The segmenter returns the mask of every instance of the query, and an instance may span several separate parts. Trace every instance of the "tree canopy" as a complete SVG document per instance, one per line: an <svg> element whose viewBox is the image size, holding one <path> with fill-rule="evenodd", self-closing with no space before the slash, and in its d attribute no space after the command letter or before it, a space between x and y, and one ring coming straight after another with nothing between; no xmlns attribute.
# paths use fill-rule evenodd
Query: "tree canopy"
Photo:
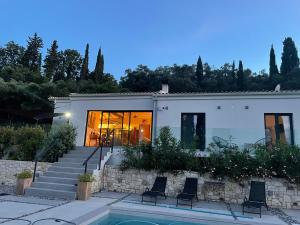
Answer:
<svg viewBox="0 0 300 225"><path fill-rule="evenodd" d="M163 66L151 69L146 65L139 65L133 69L126 69L124 74L118 82L113 75L105 72L103 51L99 48L95 68L90 73L89 66L89 43L86 47L83 57L77 49L60 49L57 39L53 41L44 58L42 57L41 50L44 46L42 38L35 34L29 38L25 47L10 41L0 48L0 102L1 106L0 113L0 121L13 121L17 119L32 122L35 116L47 112L53 112L53 106L48 100L48 96L67 96L72 93L139 92L151 92L160 90L162 80L168 79L170 92L209 92L232 91L251 91L274 90L275 86L280 83L282 89L300 89L300 75L299 60L296 46L292 38L288 37L283 41L283 49L280 70L279 72L277 67L274 46L270 48L269 69L268 73L264 70L256 73L247 68L240 59L236 70L235 60L231 63L225 63L218 68L204 61L201 55L195 60L195 64Z"/></svg>

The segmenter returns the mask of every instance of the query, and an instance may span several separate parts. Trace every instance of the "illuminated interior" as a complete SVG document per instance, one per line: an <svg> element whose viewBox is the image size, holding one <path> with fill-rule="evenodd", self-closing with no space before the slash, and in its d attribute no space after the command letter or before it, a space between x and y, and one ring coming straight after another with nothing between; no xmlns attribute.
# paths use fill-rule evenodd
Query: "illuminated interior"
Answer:
<svg viewBox="0 0 300 225"><path fill-rule="evenodd" d="M274 144L277 142L279 142L283 144L293 144L293 135L292 118L292 114L282 114L278 113L276 114L266 114L265 117L265 127L266 139L266 143Z"/></svg>
<svg viewBox="0 0 300 225"><path fill-rule="evenodd" d="M98 146L100 140L107 138L109 139L108 136L112 135L112 131L114 131L114 146L130 145L134 145L138 144L142 142L151 142L152 122L152 112L123 112L95 111L89 111L88 113L86 133L85 142L85 146Z"/></svg>

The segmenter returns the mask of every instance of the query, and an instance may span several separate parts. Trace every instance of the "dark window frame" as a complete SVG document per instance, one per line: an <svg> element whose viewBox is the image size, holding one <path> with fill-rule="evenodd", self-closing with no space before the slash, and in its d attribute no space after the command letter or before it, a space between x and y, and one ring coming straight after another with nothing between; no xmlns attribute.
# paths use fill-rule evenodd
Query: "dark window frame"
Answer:
<svg viewBox="0 0 300 225"><path fill-rule="evenodd" d="M276 142L281 140L277 138L280 136L279 127L278 117L281 116L288 116L290 120L290 124L291 140L291 145L295 145L294 138L294 128L293 117L293 113L264 113L264 127L266 130L266 116L274 116L275 118L275 125L276 141Z"/></svg>
<svg viewBox="0 0 300 225"><path fill-rule="evenodd" d="M182 112L181 115L181 120L180 137L181 142L183 139L183 115L200 115L204 117L204 143L199 146L199 150L204 151L206 147L206 113L202 112Z"/></svg>

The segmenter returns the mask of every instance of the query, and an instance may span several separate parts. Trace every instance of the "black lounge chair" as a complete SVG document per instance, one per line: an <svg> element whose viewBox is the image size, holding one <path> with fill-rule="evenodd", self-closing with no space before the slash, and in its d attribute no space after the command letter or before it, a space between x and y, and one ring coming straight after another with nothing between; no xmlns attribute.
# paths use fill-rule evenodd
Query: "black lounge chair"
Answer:
<svg viewBox="0 0 300 225"><path fill-rule="evenodd" d="M259 214L261 219L261 210L262 206L266 207L267 211L268 210L268 206L266 202L266 195L265 186L265 182L251 181L251 184L249 198L248 200L245 196L245 199L242 205L243 207L243 216L245 212L247 212L248 213ZM259 213L252 212L246 211L245 211L245 207L250 208L257 208L259 209Z"/></svg>
<svg viewBox="0 0 300 225"><path fill-rule="evenodd" d="M198 200L197 192L198 188L198 179L196 178L186 178L186 179L183 191L181 193L181 190L177 196L177 200L176 207L178 206L179 202L179 200L186 201L190 201L190 205L192 209L193 201L193 200L196 196L197 202Z"/></svg>
<svg viewBox="0 0 300 225"><path fill-rule="evenodd" d="M152 201L145 201L144 198L146 196L152 198L154 198L155 205L156 205L158 196L162 196L166 198L165 190L167 181L167 177L156 177L155 181L150 191L149 188L146 188L145 192L142 195L142 202L154 202Z"/></svg>

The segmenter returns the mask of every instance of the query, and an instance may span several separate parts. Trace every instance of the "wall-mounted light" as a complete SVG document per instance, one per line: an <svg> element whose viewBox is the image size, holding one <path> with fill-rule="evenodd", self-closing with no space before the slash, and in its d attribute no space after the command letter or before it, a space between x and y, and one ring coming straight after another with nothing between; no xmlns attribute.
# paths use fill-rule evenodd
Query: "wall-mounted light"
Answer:
<svg viewBox="0 0 300 225"><path fill-rule="evenodd" d="M249 109L249 106L245 106L244 109Z"/></svg>
<svg viewBox="0 0 300 225"><path fill-rule="evenodd" d="M66 112L65 115L65 117L67 118L67 122L69 125L69 120L71 116L71 113L70 112Z"/></svg>
<svg viewBox="0 0 300 225"><path fill-rule="evenodd" d="M217 109L220 110L221 108L221 106L217 106Z"/></svg>
<svg viewBox="0 0 300 225"><path fill-rule="evenodd" d="M65 116L68 120L71 116L71 113L70 112L67 112L66 111Z"/></svg>

